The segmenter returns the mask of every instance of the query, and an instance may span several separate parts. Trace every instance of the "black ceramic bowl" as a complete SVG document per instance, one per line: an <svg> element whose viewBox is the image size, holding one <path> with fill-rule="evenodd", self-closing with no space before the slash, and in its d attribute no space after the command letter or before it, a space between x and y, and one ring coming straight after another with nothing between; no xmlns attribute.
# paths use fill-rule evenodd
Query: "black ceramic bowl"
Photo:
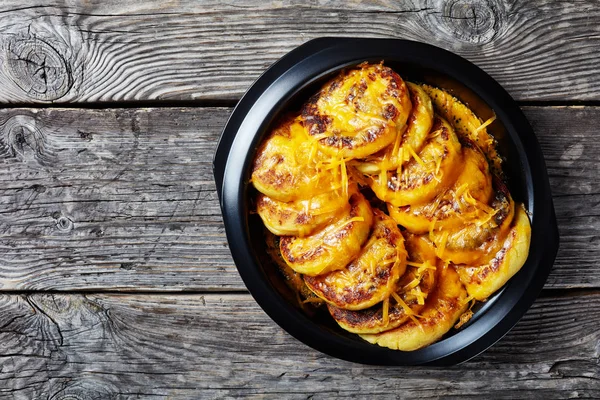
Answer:
<svg viewBox="0 0 600 400"><path fill-rule="evenodd" d="M501 86L482 70L459 56L431 45L403 40L381 39L323 38L308 42L287 54L264 73L240 100L223 131L214 160L214 173L223 214L227 237L235 263L245 284L258 303L271 318L294 337L317 350L342 359L363 363L385 365L449 365L465 361L485 350L508 332L533 303L547 278L558 249L558 234L547 174L540 147L528 122L515 102ZM341 329L326 315L307 316L293 301L289 291L265 252L262 221L250 212L254 192L249 182L251 164L258 146L275 119L287 110L295 110L330 77L343 68L359 64L364 61L378 62L382 60L404 78L432 84L447 89L469 105L483 120L495 112L497 116L492 132L498 140L500 153L505 157L504 168L510 190L516 201L523 202L530 214L532 225L532 237L529 256L523 268L500 290L479 308L470 322L459 330L452 330L440 341L417 351L407 352L396 351L369 344L358 337Z"/></svg>

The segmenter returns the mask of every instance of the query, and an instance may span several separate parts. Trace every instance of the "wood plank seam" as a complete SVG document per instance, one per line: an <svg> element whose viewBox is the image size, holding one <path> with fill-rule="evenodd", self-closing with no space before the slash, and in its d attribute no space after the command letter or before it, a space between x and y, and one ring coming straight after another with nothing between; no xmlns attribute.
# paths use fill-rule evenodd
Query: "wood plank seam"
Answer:
<svg viewBox="0 0 600 400"><path fill-rule="evenodd" d="M462 398L486 395L495 398L560 398L572 396L594 398L600 397L600 334L595 323L599 317L600 293L587 296L563 297L540 299L510 333L486 352L460 366L442 369L430 368L375 367L349 363L323 355L294 340L266 316L249 295L197 295L181 296L159 295L59 295L33 294L28 296L0 295L0 349L11 349L0 353L0 389L0 396L18 395L22 398L107 398L144 394L148 396L196 397L201 393L203 398L250 396L276 398L286 391L291 398L304 398L308 395L327 396L336 391L340 397L350 397L358 391L370 398L389 398L389 394L401 392L416 398L443 396Z"/></svg>
<svg viewBox="0 0 600 400"><path fill-rule="evenodd" d="M220 132L231 110L227 108L72 109L68 108L0 110L0 286L0 290L162 290L230 291L244 289L229 252L212 176L211 159ZM525 107L525 112L539 137L548 167L562 241L557 260L546 288L600 288L600 274L597 268L600 240L598 220L600 165L596 156L600 151L598 133L589 122L598 119L599 107Z"/></svg>
<svg viewBox="0 0 600 400"><path fill-rule="evenodd" d="M52 0L43 7L25 7L13 0L3 2L0 30L0 83L4 89L0 94L0 103L107 103L118 101L193 99L234 101L239 98L252 82L271 64L291 49L313 38L323 36L350 36L400 38L425 41L458 53L487 70L519 100L538 101L598 101L600 80L593 71L598 62L598 36L589 33L587 22L598 16L593 2L566 1L556 4L545 1L510 2L497 0L484 2L419 0L413 4L397 3L378 4L335 2L324 4L270 6L270 2L244 1L240 7L217 3L168 3L153 1L125 9L102 3L83 3L67 6L62 1Z"/></svg>

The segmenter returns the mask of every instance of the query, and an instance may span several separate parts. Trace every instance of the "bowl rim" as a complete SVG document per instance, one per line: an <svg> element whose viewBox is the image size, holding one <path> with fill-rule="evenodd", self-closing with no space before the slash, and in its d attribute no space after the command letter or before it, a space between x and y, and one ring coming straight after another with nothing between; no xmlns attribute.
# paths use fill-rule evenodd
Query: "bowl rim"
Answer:
<svg viewBox="0 0 600 400"><path fill-rule="evenodd" d="M340 359L367 364L384 365L451 365L466 361L484 351L505 335L525 313L537 297L547 279L558 250L559 238L547 171L540 146L526 118L514 100L492 77L466 59L443 49L424 43L398 39L386 39L325 37L309 41L288 53L263 73L241 99L230 116L222 132L213 161L213 169L229 246L238 271L247 288L260 306L276 323L297 339L315 349ZM288 100L306 86L339 69L365 61L366 60L394 60L426 66L463 84L491 107L502 122L518 153L528 196L526 207L530 216L532 231L530 253L524 266L495 296L495 302L473 323L453 335L419 350L408 352L396 351L337 335L319 326L302 312L288 303L262 275L257 255L249 242L246 196L248 169L265 128L283 109Z"/></svg>

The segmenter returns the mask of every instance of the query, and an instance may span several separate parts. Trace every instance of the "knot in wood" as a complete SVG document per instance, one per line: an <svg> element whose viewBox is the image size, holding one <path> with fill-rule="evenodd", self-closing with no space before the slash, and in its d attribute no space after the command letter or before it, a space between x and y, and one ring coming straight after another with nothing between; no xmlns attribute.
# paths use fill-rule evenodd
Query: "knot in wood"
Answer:
<svg viewBox="0 0 600 400"><path fill-rule="evenodd" d="M68 382L66 387L61 388L48 398L51 400L85 400L108 399L114 399L118 397L115 385L102 379L101 377L92 377L81 380L74 379Z"/></svg>
<svg viewBox="0 0 600 400"><path fill-rule="evenodd" d="M6 69L12 81L30 97L39 100L49 101L56 100L67 94L73 85L73 78L71 66L64 55L48 41L35 37L30 38L15 38L8 44L6 58Z"/></svg>
<svg viewBox="0 0 600 400"><path fill-rule="evenodd" d="M73 221L65 216L60 216L56 221L56 226L60 231L64 232L68 232L72 230L74 226Z"/></svg>
<svg viewBox="0 0 600 400"><path fill-rule="evenodd" d="M440 30L448 36L447 40L480 45L489 43L498 35L504 24L504 17L505 13L501 4L494 0L483 1L473 0L449 0L444 3L440 12L428 14L436 21L430 21L432 25Z"/></svg>
<svg viewBox="0 0 600 400"><path fill-rule="evenodd" d="M0 124L0 159L5 158L15 158L23 162L29 162L38 163L44 165L52 164L55 155L50 150L48 145L46 136L41 129L39 129L35 118L28 115L15 115L6 120L3 124Z"/></svg>

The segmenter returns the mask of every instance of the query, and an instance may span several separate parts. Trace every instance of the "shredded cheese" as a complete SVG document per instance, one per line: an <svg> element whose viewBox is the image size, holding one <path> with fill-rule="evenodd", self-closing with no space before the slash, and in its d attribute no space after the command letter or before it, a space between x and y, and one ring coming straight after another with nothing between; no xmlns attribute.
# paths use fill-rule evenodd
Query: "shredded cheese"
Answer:
<svg viewBox="0 0 600 400"><path fill-rule="evenodd" d="M421 290L419 286L418 286L411 290L411 294L416 297L417 301L419 305L424 305L426 296L425 295Z"/></svg>
<svg viewBox="0 0 600 400"><path fill-rule="evenodd" d="M442 237L439 249L439 257L443 257L443 255L445 251L446 243L447 245L448 232L443 232L442 235Z"/></svg>
<svg viewBox="0 0 600 400"><path fill-rule="evenodd" d="M403 167L404 149L402 148L401 147L400 152L399 159L397 165L398 163L396 170L396 174L399 179L403 172Z"/></svg>
<svg viewBox="0 0 600 400"><path fill-rule="evenodd" d="M310 145L311 146L309 156L309 160L312 161L315 159L317 152L318 147L317 142L318 141L312 141L311 140Z"/></svg>
<svg viewBox="0 0 600 400"><path fill-rule="evenodd" d="M420 158L409 144L406 145L406 146L410 154L422 167L426 167L426 165L421 158Z"/></svg>
<svg viewBox="0 0 600 400"><path fill-rule="evenodd" d="M421 280L417 278L414 278L413 280L402 288L402 291L405 292L409 291L414 288L418 286L420 284Z"/></svg>
<svg viewBox="0 0 600 400"><path fill-rule="evenodd" d="M350 224L354 222L364 222L364 217L356 216L358 217L355 217L351 218L339 225L339 229L341 229Z"/></svg>
<svg viewBox="0 0 600 400"><path fill-rule="evenodd" d="M437 180L441 178L439 175L442 160L441 158L437 158L436 162L436 166L434 174Z"/></svg>
<svg viewBox="0 0 600 400"><path fill-rule="evenodd" d="M417 319L418 315L407 305L397 293L392 293L392 295L397 303L399 305L400 305L410 319L418 326L422 329L422 326Z"/></svg>
<svg viewBox="0 0 600 400"><path fill-rule="evenodd" d="M492 117L487 120L477 128L475 129L474 133L476 134L480 132L480 131L484 129L496 120L496 115L493 115Z"/></svg>
<svg viewBox="0 0 600 400"><path fill-rule="evenodd" d="M379 184L384 190L387 185L387 171L383 170L381 170L379 176Z"/></svg>
<svg viewBox="0 0 600 400"><path fill-rule="evenodd" d="M319 141L328 137L328 134L324 133L323 134L317 135L310 135L309 137L316 142L317 141Z"/></svg>
<svg viewBox="0 0 600 400"><path fill-rule="evenodd" d="M402 299L397 293L392 293L392 296L400 307L402 308L407 315L412 315L415 313L414 312Z"/></svg>
<svg viewBox="0 0 600 400"><path fill-rule="evenodd" d="M348 186L349 184L347 170L345 162L346 161L342 158L340 166L341 170L341 178L343 193L346 198L348 198Z"/></svg>
<svg viewBox="0 0 600 400"><path fill-rule="evenodd" d="M317 297L313 297L315 298L307 298L301 302L304 304L309 303L319 303L323 302L323 300Z"/></svg>
<svg viewBox="0 0 600 400"><path fill-rule="evenodd" d="M437 216L433 218L430 224L429 229L430 237L431 237L433 233L435 228L435 224L437 223Z"/></svg>
<svg viewBox="0 0 600 400"><path fill-rule="evenodd" d="M387 325L389 322L389 297L386 297L383 301L383 321L384 325Z"/></svg>
<svg viewBox="0 0 600 400"><path fill-rule="evenodd" d="M416 267L420 269L421 268L427 269L431 269L435 270L436 268L436 267L430 264L429 261L426 261L422 263L413 262L411 261L407 261L406 264L410 266Z"/></svg>
<svg viewBox="0 0 600 400"><path fill-rule="evenodd" d="M441 134L442 130L443 129L439 129L437 130L429 132L428 139L433 139L437 137Z"/></svg>
<svg viewBox="0 0 600 400"><path fill-rule="evenodd" d="M303 204L305 204L304 211L304 213L308 216L311 209L312 209L312 204L313 198L312 196Z"/></svg>
<svg viewBox="0 0 600 400"><path fill-rule="evenodd" d="M397 134L395 140L394 145L392 151L392 155L393 157L397 157L398 156L398 152L400 145L401 134Z"/></svg>
<svg viewBox="0 0 600 400"><path fill-rule="evenodd" d="M483 210L485 213L489 214L495 211L494 210L494 209L484 203L479 201L473 197L468 189L464 191L464 194L462 198L469 204L470 204L476 208Z"/></svg>
<svg viewBox="0 0 600 400"><path fill-rule="evenodd" d="M463 300L462 305L463 303L463 305L468 303L472 301L473 299L474 301L474 297L470 295L471 296L469 296Z"/></svg>

